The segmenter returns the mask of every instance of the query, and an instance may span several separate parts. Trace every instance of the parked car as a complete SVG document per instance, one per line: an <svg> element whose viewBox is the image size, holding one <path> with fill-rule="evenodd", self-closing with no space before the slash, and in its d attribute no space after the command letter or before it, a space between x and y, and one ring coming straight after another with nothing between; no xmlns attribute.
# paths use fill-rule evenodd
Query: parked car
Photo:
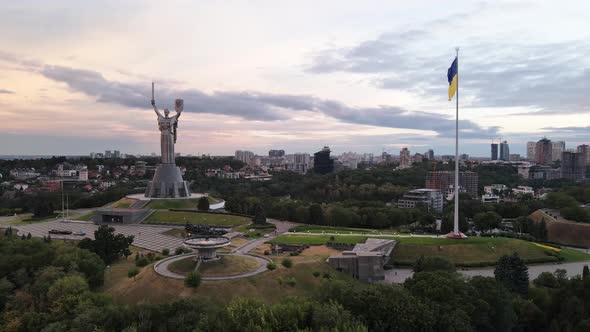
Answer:
<svg viewBox="0 0 590 332"><path fill-rule="evenodd" d="M67 230L63 230L53 229L49 231L49 234L67 235L73 234L72 233L72 231Z"/></svg>
<svg viewBox="0 0 590 332"><path fill-rule="evenodd" d="M86 234L85 231L81 230L74 232L73 235L82 236L84 236Z"/></svg>

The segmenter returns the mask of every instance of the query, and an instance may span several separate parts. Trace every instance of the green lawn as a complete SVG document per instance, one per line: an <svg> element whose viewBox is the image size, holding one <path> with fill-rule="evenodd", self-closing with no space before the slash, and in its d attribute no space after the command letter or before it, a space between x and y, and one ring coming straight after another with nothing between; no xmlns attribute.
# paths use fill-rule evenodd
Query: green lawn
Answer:
<svg viewBox="0 0 590 332"><path fill-rule="evenodd" d="M127 198L125 197L113 203L111 207L114 208L128 208L138 201L137 199L133 199Z"/></svg>
<svg viewBox="0 0 590 332"><path fill-rule="evenodd" d="M528 263L538 263L557 262L561 259L566 262L590 260L590 255L569 249L563 249L557 252L537 246L531 242L521 240L505 238L485 238L471 237L467 239L461 240L426 238L399 238L391 262L400 265L410 265L422 255L427 256L437 255L446 257L458 266L473 267L494 265L501 256L516 252Z"/></svg>
<svg viewBox="0 0 590 332"><path fill-rule="evenodd" d="M171 272L181 275L185 276L189 273L195 269L196 265L195 257L186 257L188 258L181 259L171 263L168 268Z"/></svg>
<svg viewBox="0 0 590 332"><path fill-rule="evenodd" d="M282 244L291 244L314 245L321 245L325 244L331 240L331 236L327 235L281 235L267 242L269 243ZM367 236L333 236L334 238L333 242L337 243L354 244L364 242L367 238Z"/></svg>
<svg viewBox="0 0 590 332"><path fill-rule="evenodd" d="M386 234L384 235L394 234L394 232L390 230L382 230L366 229L356 228L334 227L329 226L307 225L300 225L290 229L289 231L294 232L317 233L323 233L348 234L366 234L377 235Z"/></svg>
<svg viewBox="0 0 590 332"><path fill-rule="evenodd" d="M191 212L179 211L165 211L159 210L150 215L144 222L150 223L178 224L182 225L186 223L197 224L219 225L222 226L239 226L250 222L250 218L225 214Z"/></svg>
<svg viewBox="0 0 590 332"><path fill-rule="evenodd" d="M498 259L502 256L516 252L528 263L541 263L562 261L567 262L590 260L590 255L582 252L565 248L558 252L540 247L531 242L521 240L505 238L489 238L471 237L461 240L443 238L370 236L370 237L390 238L398 241L393 253L391 262L398 265L411 265L421 256L444 256L459 266L471 267L495 265ZM268 242L271 243L301 244L310 245L322 245L330 241L330 235L313 235L282 235ZM368 236L357 236L337 235L332 242L353 244L364 242Z"/></svg>
<svg viewBox="0 0 590 332"><path fill-rule="evenodd" d="M93 212L92 211L80 216L79 216L73 219L75 220L84 221L89 221L92 216L93 216Z"/></svg>
<svg viewBox="0 0 590 332"><path fill-rule="evenodd" d="M197 208L198 202L199 199L153 199L147 204L145 208L150 209L160 210L175 209L186 209ZM221 200L212 197L208 197L209 203L214 204L221 202Z"/></svg>

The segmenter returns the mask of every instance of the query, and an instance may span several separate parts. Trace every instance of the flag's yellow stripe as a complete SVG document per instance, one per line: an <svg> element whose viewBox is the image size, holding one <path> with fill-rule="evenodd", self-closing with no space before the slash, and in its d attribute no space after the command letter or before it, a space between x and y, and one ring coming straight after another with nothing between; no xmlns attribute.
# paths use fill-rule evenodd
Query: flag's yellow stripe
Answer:
<svg viewBox="0 0 590 332"><path fill-rule="evenodd" d="M452 81L450 85L449 84L448 95L449 101L452 99L455 94L457 90L458 78L458 74L454 76Z"/></svg>

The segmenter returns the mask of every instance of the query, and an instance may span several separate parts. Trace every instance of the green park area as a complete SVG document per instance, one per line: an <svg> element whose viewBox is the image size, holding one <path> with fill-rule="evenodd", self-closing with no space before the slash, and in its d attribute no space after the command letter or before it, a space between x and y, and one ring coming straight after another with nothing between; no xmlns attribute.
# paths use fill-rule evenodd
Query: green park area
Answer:
<svg viewBox="0 0 590 332"><path fill-rule="evenodd" d="M490 238L472 237L462 240L457 240L442 238L416 237L391 237L381 236L381 238L390 238L398 241L393 254L391 262L397 265L410 266L421 256L439 256L446 257L458 266L469 267L490 266L495 265L498 259L504 255L509 255L516 252L528 263L570 262L590 260L590 255L580 251L565 248L553 250L528 241L505 238ZM268 242L278 244L322 245L329 242L343 244L354 244L364 242L368 236L332 235L282 235Z"/></svg>
<svg viewBox="0 0 590 332"><path fill-rule="evenodd" d="M392 230L382 230L368 229L358 228L336 227L329 226L309 225L299 225L288 230L291 232L308 233L321 233L344 234L359 234L380 235L385 234L383 235L395 234Z"/></svg>
<svg viewBox="0 0 590 332"><path fill-rule="evenodd" d="M256 260L250 257L230 255L224 255L218 260L212 262L202 263L199 267L198 272L203 276L210 277L234 275L243 273L254 270L259 266ZM170 271L181 275L185 275L195 270L196 264L194 257L189 257L173 262L169 267Z"/></svg>
<svg viewBox="0 0 590 332"><path fill-rule="evenodd" d="M151 209L159 210L172 209L190 209L197 208L199 199L152 199L144 208ZM207 197L210 204L216 204L221 202L221 200L211 197Z"/></svg>
<svg viewBox="0 0 590 332"><path fill-rule="evenodd" d="M128 208L138 201L137 199L125 198L127 197L125 197L113 203L111 207L114 208Z"/></svg>
<svg viewBox="0 0 590 332"><path fill-rule="evenodd" d="M246 217L232 215L217 213L187 212L188 211L173 211L157 210L148 217L144 222L150 224L172 224L183 225L187 223L194 224L201 224L225 226L239 226L250 222L251 220Z"/></svg>

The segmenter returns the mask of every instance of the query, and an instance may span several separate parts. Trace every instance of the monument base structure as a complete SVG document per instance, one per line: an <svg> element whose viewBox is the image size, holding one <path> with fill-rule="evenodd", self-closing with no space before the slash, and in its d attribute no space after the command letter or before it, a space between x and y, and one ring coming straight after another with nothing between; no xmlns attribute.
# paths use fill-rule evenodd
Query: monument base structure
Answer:
<svg viewBox="0 0 590 332"><path fill-rule="evenodd" d="M180 169L174 164L158 164L153 178L148 184L145 193L145 197L156 198L171 198L190 197L190 187L189 183L183 180Z"/></svg>
<svg viewBox="0 0 590 332"><path fill-rule="evenodd" d="M464 233L460 232L459 233L455 233L453 230L446 235L447 238L454 239L466 239L467 237Z"/></svg>

